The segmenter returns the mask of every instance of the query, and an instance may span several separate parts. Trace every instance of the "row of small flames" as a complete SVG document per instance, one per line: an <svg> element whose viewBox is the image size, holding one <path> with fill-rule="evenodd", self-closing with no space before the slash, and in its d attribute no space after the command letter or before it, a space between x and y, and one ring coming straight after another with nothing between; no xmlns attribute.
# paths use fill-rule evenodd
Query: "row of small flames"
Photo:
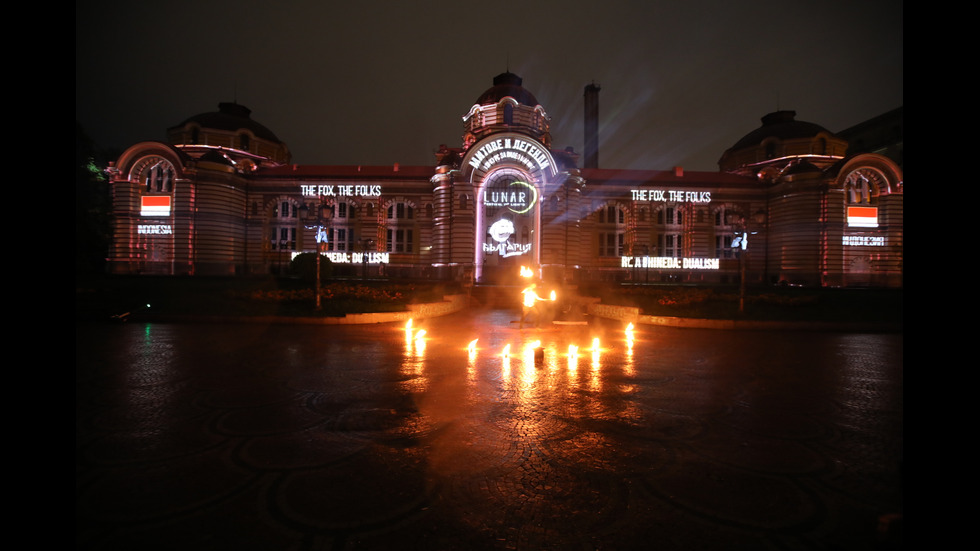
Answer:
<svg viewBox="0 0 980 551"><path fill-rule="evenodd" d="M423 341L427 331L423 329L413 330L413 320L409 319L405 325L406 341L410 342L414 341L419 344ZM624 329L626 340L628 350L632 350L634 339L634 326L630 322ZM590 351L594 354L601 352L600 339L597 337L593 337L591 349L584 349ZM570 357L577 356L580 349L579 345L569 344L567 354ZM467 345L466 349L470 354L474 354L477 350L477 344L480 339L474 339ZM512 357L511 352L511 343L506 343L499 356L507 358ZM541 340L531 342L529 346L533 349L537 349L541 347Z"/></svg>

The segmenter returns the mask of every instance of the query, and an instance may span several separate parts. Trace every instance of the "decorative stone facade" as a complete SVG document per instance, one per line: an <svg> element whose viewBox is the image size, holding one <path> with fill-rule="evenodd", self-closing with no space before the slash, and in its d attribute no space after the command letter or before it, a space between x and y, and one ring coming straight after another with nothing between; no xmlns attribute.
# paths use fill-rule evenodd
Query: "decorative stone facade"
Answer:
<svg viewBox="0 0 980 551"><path fill-rule="evenodd" d="M504 72L464 115L461 148L440 147L434 167L290 165L289 148L238 104L221 104L218 112L194 116L168 131L170 143L144 142L131 146L109 170L113 189L114 235L109 268L116 273L223 275L282 272L296 253L320 249L342 274L370 276L472 279L486 283L511 281L523 265L548 278L712 283L737 281L744 274L749 282L839 286L901 286L903 282L903 176L899 165L882 155L867 153L847 157L847 142L815 124L795 120L795 113L783 111L764 116L761 125L721 155L719 172L690 172L682 169L639 171L579 167L575 151L551 149L550 117L516 75Z"/></svg>

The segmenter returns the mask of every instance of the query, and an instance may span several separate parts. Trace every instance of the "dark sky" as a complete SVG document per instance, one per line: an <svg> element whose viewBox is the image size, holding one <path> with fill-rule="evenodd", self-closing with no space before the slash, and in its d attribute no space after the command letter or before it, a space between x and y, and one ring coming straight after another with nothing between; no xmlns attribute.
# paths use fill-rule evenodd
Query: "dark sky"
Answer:
<svg viewBox="0 0 980 551"><path fill-rule="evenodd" d="M496 75L508 69L521 77L552 119L553 147L583 149L583 88L592 81L600 86L600 167L607 168L717 170L717 161L725 149L760 124L761 115L779 109L796 110L797 118L837 131L903 105L903 2L894 0L758 1L523 1L364 0L347 3L334 1L172 0L161 2L94 0L76 3L76 118L98 146L124 148L143 139L165 139L165 130L196 114L216 110L219 102L237 100L291 148L294 162L303 164L432 165L439 143L459 147L463 116Z"/></svg>

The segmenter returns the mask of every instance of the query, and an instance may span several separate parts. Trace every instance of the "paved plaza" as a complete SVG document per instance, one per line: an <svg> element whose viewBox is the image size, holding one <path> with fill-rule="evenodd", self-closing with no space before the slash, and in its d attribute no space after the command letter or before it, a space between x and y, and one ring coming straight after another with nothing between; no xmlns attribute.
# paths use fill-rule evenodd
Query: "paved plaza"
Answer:
<svg viewBox="0 0 980 551"><path fill-rule="evenodd" d="M517 330L514 310L478 309L415 323L409 334L402 325L340 326L257 324L78 323L76 327L76 549L133 550L643 549L674 550L770 549L774 550L891 549L895 541L883 541L879 523L902 510L903 414L903 335L886 333L764 332L638 327L630 334L616 322Z"/></svg>

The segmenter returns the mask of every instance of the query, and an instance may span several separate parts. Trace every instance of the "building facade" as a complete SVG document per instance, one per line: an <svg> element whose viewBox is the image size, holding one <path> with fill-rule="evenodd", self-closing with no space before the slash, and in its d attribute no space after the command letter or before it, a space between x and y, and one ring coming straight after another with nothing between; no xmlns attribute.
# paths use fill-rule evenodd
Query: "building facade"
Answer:
<svg viewBox="0 0 980 551"><path fill-rule="evenodd" d="M343 274L473 280L484 283L507 282L525 266L550 279L712 283L737 281L743 273L749 282L839 286L903 286L903 177L898 164L879 154L847 155L847 142L817 125L795 120L793 112L782 111L763 116L763 124L721 155L719 172L649 171L579 168L576 152L551 148L550 117L516 75L504 72L464 115L461 147L440 147L434 166L320 166L291 164L288 147L239 104L219 104L219 112L197 115L168 130L168 141L133 144L109 169L113 195L114 240L109 256L111 272L186 275L231 275L282 272L296 253L321 250Z"/></svg>

